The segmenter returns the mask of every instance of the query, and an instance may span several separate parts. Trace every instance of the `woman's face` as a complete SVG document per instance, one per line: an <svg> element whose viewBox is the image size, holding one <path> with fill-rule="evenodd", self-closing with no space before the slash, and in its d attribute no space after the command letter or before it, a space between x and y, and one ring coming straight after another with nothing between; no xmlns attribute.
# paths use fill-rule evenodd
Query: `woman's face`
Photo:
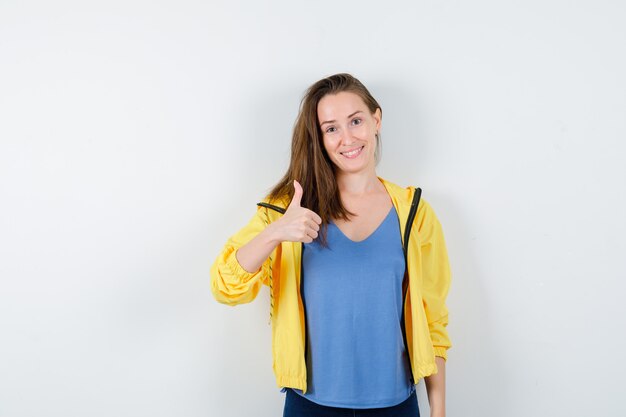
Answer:
<svg viewBox="0 0 626 417"><path fill-rule="evenodd" d="M368 108L359 95L351 92L341 92L336 94L328 94L319 101L317 109L318 119L322 134L324 146L331 160L339 170L345 173L354 173L370 169L374 170L375 164L376 133L381 129L381 113L379 108L374 114L370 113Z"/></svg>

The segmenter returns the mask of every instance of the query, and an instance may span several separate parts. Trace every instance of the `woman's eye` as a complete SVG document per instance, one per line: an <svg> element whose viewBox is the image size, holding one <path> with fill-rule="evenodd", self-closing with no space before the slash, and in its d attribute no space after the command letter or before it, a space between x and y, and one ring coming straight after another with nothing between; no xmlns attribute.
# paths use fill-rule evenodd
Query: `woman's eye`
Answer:
<svg viewBox="0 0 626 417"><path fill-rule="evenodd" d="M330 133L334 132L335 128L336 127L330 127L325 131L328 133Z"/></svg>
<svg viewBox="0 0 626 417"><path fill-rule="evenodd" d="M359 118L355 118L357 119L353 119L353 124L357 124L357 125L361 123L362 120Z"/></svg>

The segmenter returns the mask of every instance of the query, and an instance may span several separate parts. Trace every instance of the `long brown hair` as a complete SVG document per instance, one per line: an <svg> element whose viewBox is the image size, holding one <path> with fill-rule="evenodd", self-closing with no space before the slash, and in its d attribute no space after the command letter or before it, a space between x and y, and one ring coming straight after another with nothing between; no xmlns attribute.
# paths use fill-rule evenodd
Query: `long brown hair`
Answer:
<svg viewBox="0 0 626 417"><path fill-rule="evenodd" d="M335 175L335 166L329 157L324 147L321 129L319 125L317 111L319 101L328 94L336 94L340 92L351 92L360 96L372 114L379 108L382 116L382 108L366 88L358 79L347 73L339 73L320 80L309 87L301 100L299 112L294 126L292 139L290 165L287 171L281 179L268 194L269 200L278 200L291 201L294 193L293 180L297 180L302 185L303 191L301 205L317 213L322 218L322 226L318 237L323 246L327 246L326 237L326 226L331 218L340 218L348 221L350 216L356 215L344 207L341 201ZM375 158L377 164L380 157L380 140L377 135Z"/></svg>

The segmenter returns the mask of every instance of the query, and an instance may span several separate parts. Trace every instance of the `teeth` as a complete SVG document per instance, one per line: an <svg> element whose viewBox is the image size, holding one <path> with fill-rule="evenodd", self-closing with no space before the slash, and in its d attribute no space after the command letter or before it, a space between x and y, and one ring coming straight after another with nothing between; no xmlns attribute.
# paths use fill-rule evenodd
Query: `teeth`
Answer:
<svg viewBox="0 0 626 417"><path fill-rule="evenodd" d="M361 149L362 148L358 148L354 150L349 152L341 153L344 155L348 156L352 156L359 152Z"/></svg>

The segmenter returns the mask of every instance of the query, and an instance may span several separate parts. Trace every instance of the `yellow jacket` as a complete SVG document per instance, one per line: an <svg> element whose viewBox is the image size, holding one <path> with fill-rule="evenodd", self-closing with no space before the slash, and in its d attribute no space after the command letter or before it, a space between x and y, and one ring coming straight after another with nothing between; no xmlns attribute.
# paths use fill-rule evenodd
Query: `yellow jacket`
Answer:
<svg viewBox="0 0 626 417"><path fill-rule="evenodd" d="M256 273L250 273L243 269L235 257L235 252L265 228L270 223L280 218L290 202L286 199L279 203L269 204L268 200L258 203L256 212L249 223L229 238L211 268L211 291L217 302L233 305L251 302L257 295L263 284L270 286L270 313L272 328L273 369L278 387L292 387L306 392L307 387L306 350L306 318L301 296L301 268L302 242L281 242ZM412 187L403 188L378 176L387 190L400 219L400 229L405 255L408 278L405 274L403 320L404 339L408 351L413 383L424 377L438 372L434 356L440 356L447 360L447 349L452 346L446 328L448 321L448 312L445 303L451 280L450 269L442 227L432 208L424 199L420 199L421 189ZM408 247L406 243L406 231L409 232Z"/></svg>

